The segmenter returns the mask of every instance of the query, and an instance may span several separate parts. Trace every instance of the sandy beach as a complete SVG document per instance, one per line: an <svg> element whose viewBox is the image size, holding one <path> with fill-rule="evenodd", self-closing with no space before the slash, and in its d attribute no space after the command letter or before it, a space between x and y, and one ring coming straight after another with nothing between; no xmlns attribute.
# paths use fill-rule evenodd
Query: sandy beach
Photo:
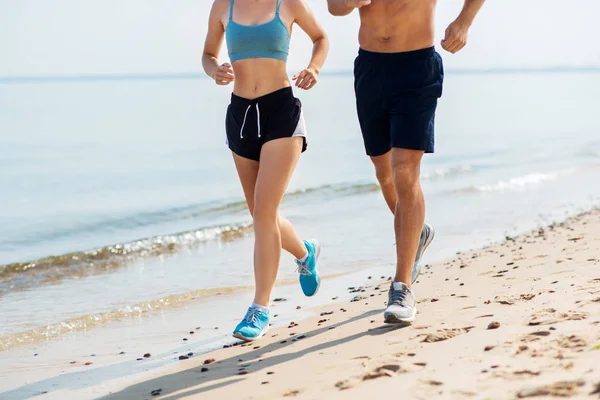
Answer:
<svg viewBox="0 0 600 400"><path fill-rule="evenodd" d="M404 398L506 399L536 397L600 398L600 375L597 364L600 352L600 211L596 209L551 226L530 232L481 249L459 254L452 260L427 267L414 287L419 300L417 321L411 325L385 325L381 318L387 297L388 277L369 277L367 285L350 288L352 301L322 308L312 317L269 332L264 339L256 343L230 346L208 354L186 358L136 382L128 381L102 387L112 392L103 399L274 399L287 398L310 399L362 399L396 393Z"/></svg>

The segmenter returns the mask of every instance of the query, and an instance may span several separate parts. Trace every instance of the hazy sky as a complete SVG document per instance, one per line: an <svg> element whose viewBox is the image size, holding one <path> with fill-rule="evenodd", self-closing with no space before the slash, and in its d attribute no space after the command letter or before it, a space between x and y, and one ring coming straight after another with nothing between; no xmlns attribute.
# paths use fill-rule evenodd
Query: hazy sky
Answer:
<svg viewBox="0 0 600 400"><path fill-rule="evenodd" d="M0 0L0 76L130 73L185 73L201 71L201 54L211 0ZM600 0L488 0L471 31L470 42L460 55L452 56L443 53L447 68L549 67L554 66L600 66L600 22ZM325 0L307 0L330 35L332 49L326 67L331 70L350 69L357 50L356 36L358 23L357 15L336 19L327 13ZM304 68L310 55L310 43L302 32L296 28L292 42L290 70ZM461 0L439 0L437 16L438 38L442 37L444 28L457 16L462 4Z"/></svg>

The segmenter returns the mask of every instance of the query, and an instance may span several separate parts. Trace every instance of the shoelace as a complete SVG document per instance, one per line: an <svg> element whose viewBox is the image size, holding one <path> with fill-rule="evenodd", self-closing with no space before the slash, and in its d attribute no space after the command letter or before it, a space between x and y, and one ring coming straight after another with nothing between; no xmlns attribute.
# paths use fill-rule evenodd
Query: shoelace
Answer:
<svg viewBox="0 0 600 400"><path fill-rule="evenodd" d="M389 304L394 304L401 305L401 303L406 297L408 290L403 289L405 290L392 290L390 293L390 297Z"/></svg>
<svg viewBox="0 0 600 400"><path fill-rule="evenodd" d="M257 308L250 307L247 312L246 317L245 315L245 320L250 323L254 323L260 314L261 312L261 310Z"/></svg>
<svg viewBox="0 0 600 400"><path fill-rule="evenodd" d="M308 276L306 275L311 275L311 273L308 269L308 266L304 263L299 262L301 261L296 260L296 262L298 266L296 272L297 272L301 275Z"/></svg>

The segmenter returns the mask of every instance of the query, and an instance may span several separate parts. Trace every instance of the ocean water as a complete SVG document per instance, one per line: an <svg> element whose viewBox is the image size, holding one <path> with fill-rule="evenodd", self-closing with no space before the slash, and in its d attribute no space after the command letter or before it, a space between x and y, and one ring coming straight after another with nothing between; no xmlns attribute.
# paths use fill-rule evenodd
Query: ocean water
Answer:
<svg viewBox="0 0 600 400"><path fill-rule="evenodd" d="M215 86L210 80L187 75L138 79L0 82L0 351L23 344L58 338L65 334L184 305L193 300L211 304L221 293L249 291L252 285L252 227L230 154L224 143L224 117L230 89ZM437 115L436 153L425 157L422 170L428 221L436 227L438 235L427 255L427 262L449 256L458 250L472 248L600 204L600 121L596 115L600 102L600 70L447 71L446 84ZM364 152L355 112L351 71L323 76L314 92L295 92L303 101L309 134L307 151L302 157L281 209L304 237L317 237L323 242L322 273L333 276L394 264L392 219L379 192L372 167ZM283 257L280 274L283 283L294 281L292 257Z"/></svg>

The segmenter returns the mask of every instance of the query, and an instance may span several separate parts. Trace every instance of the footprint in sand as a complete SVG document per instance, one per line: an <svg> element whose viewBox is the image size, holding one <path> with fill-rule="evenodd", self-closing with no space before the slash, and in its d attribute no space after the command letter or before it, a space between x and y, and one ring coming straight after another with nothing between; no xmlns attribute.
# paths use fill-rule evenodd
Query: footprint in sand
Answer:
<svg viewBox="0 0 600 400"><path fill-rule="evenodd" d="M379 367L372 371L362 376L363 381L367 380L376 379L382 377L391 377L400 373L408 372L407 370L396 364L388 364Z"/></svg>
<svg viewBox="0 0 600 400"><path fill-rule="evenodd" d="M352 380L346 379L347 380L338 381L334 386L340 390L346 390L354 387L358 382L376 379L384 377L392 377L402 373L410 372L409 371L397 364L387 364L378 367L371 371L357 378Z"/></svg>
<svg viewBox="0 0 600 400"><path fill-rule="evenodd" d="M542 372L525 369L523 370L519 370L511 372L509 371L497 371L493 373L492 377L510 380L523 379L529 379L532 377L539 376Z"/></svg>
<svg viewBox="0 0 600 400"><path fill-rule="evenodd" d="M563 397L569 397L577 394L577 388L585 385L584 380L578 380L574 381L563 381L552 384L522 390L517 393L517 398L522 398L542 396Z"/></svg>
<svg viewBox="0 0 600 400"><path fill-rule="evenodd" d="M562 348L575 350L579 351L583 351L588 345L587 341L580 337L576 335L572 335L568 336L562 336L552 342Z"/></svg>
<svg viewBox="0 0 600 400"><path fill-rule="evenodd" d="M430 343L437 342L446 340L462 334L467 333L475 326L470 326L468 327L461 328L443 329L439 330L434 333L424 334L416 336L419 337L426 336L421 342Z"/></svg>
<svg viewBox="0 0 600 400"><path fill-rule="evenodd" d="M565 312L559 312L555 309L551 308L547 308L539 311L533 314L529 318L528 325L532 326L543 325L548 325L569 320L581 320L586 319L589 315L588 313L584 312L569 311Z"/></svg>
<svg viewBox="0 0 600 400"><path fill-rule="evenodd" d="M518 296L496 296L494 299L495 302L502 304L508 305L512 305L516 302L521 301L528 301L534 298L537 295L533 294L529 293L530 294L522 294Z"/></svg>

